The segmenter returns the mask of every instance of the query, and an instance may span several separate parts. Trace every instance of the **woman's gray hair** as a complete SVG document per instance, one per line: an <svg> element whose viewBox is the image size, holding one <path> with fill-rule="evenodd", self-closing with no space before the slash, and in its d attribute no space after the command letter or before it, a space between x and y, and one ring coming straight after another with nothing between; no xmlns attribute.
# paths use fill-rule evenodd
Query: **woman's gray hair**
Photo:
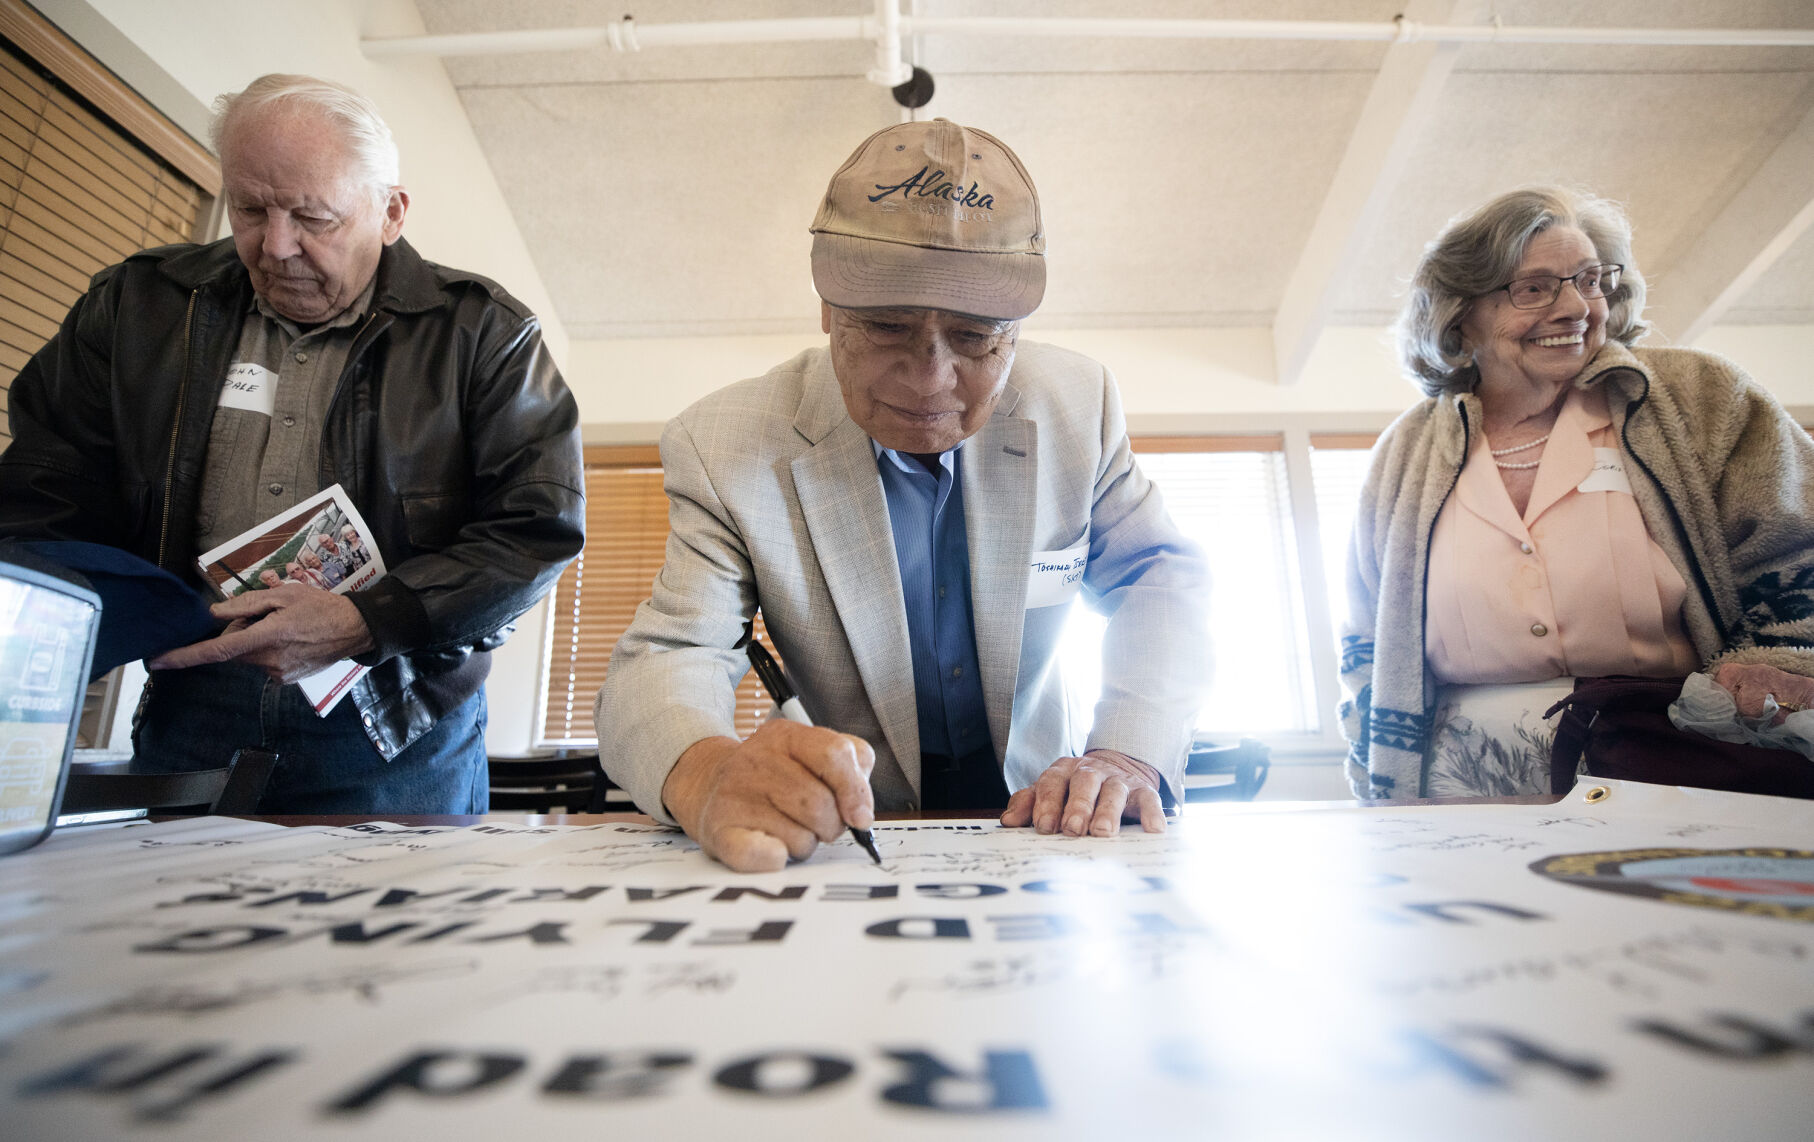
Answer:
<svg viewBox="0 0 1814 1142"><path fill-rule="evenodd" d="M1651 328L1641 317L1646 295L1646 283L1632 259L1630 225L1619 203L1561 186L1532 186L1502 194L1471 213L1452 220L1426 248L1412 276L1410 291L1395 327L1402 369L1429 397L1473 390L1479 379L1471 354L1463 351L1460 323L1473 300L1510 282L1532 238L1555 224L1577 228L1587 236L1601 261L1624 266L1618 288L1608 295L1607 336L1626 344L1634 343Z"/></svg>
<svg viewBox="0 0 1814 1142"><path fill-rule="evenodd" d="M375 103L353 89L333 82L303 75L267 74L253 81L241 92L222 95L214 101L209 140L224 162L223 144L230 121L239 115L267 106L286 104L315 111L336 127L352 155L355 180L370 190L376 204L383 205L392 189L400 184L400 163L397 145Z"/></svg>

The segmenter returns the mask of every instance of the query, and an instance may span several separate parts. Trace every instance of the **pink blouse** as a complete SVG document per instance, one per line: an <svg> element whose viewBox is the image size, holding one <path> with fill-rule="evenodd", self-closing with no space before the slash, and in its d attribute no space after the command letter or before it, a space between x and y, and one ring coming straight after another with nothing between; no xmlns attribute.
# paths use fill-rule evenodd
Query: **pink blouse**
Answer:
<svg viewBox="0 0 1814 1142"><path fill-rule="evenodd" d="M1608 674L1679 676L1696 670L1699 661L1681 623L1685 581L1647 533L1631 490L1625 460L1611 429L1603 391L1571 391L1545 446L1528 507L1520 519L1501 479L1484 434L1477 434L1456 486L1438 519L1432 539L1427 582L1426 655L1437 681L1451 683L1505 683ZM1503 458L1516 462L1538 453L1535 449Z"/></svg>

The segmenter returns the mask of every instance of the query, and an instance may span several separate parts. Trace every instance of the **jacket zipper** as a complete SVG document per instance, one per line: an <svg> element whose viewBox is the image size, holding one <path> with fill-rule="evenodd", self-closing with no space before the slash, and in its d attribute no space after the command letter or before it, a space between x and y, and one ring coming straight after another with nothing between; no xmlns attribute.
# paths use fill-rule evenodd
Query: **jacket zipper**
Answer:
<svg viewBox="0 0 1814 1142"><path fill-rule="evenodd" d="M166 562L176 456L185 407L192 360L192 336L193 316L200 287L192 290L186 310L183 337L183 372L179 382L178 400L171 433L163 486L164 497L158 548L158 566L164 567Z"/></svg>
<svg viewBox="0 0 1814 1142"><path fill-rule="evenodd" d="M1458 484L1460 475L1465 468L1470 448L1471 428L1464 405L1457 402L1457 410L1463 429L1462 464L1457 467L1432 519L1425 538L1423 579L1421 593L1419 637L1422 646L1427 629L1429 557L1435 530L1442 511ZM1427 662L1427 646L1423 646L1425 659L1422 672L1427 677L1429 670ZM1422 712L1427 718L1432 711L1425 707ZM1421 789L1415 796L1422 796Z"/></svg>
<svg viewBox="0 0 1814 1142"><path fill-rule="evenodd" d="M331 444L331 427L334 421L335 407L338 403L347 377L356 367L359 359L370 346L361 342L381 314L375 303L365 322L356 334L341 374L336 380L334 394L324 415L317 475L318 480L325 476L337 477L332 482L339 482L335 471L336 461ZM355 497L356 488L344 488L349 498Z"/></svg>
<svg viewBox="0 0 1814 1142"><path fill-rule="evenodd" d="M1462 466L1456 468L1448 488L1441 499L1425 537L1425 553L1421 599L1420 632L1427 630L1429 551L1436 525L1442 510L1458 483L1460 474L1465 466L1471 430L1464 405L1457 404L1457 410L1463 429ZM1372 720L1370 709L1363 722L1362 731L1368 738L1368 769L1371 774L1371 743ZM1428 674L1427 659L1423 671ZM1430 711L1426 708L1422 712L1427 716Z"/></svg>
<svg viewBox="0 0 1814 1142"><path fill-rule="evenodd" d="M179 382L178 399L171 433L163 486L163 505L160 524L157 565L165 568L166 561L174 478L174 468L186 400L192 357L192 336L193 316L199 291L199 286L191 291L185 314L183 341L183 372ZM147 676L133 719L134 741L136 749L136 732L155 684L156 676L154 672Z"/></svg>
<svg viewBox="0 0 1814 1142"><path fill-rule="evenodd" d="M1667 510L1695 578L1695 584L1716 626L1720 627L1728 646L1733 642L1737 626L1727 627L1702 569L1697 553L1677 508L1664 484L1634 448L1629 438L1629 430L1632 417L1647 402L1650 383L1648 378L1638 373L1644 384L1644 393L1627 405L1625 421L1621 426L1621 436L1626 454L1630 455L1656 488Z"/></svg>
<svg viewBox="0 0 1814 1142"><path fill-rule="evenodd" d="M1420 630L1427 630L1429 555L1435 531L1441 512L1458 484L1460 475L1465 468L1470 445L1471 429L1464 405L1457 404L1457 410L1463 429L1462 465L1457 467L1432 519L1425 537L1424 569L1421 596Z"/></svg>

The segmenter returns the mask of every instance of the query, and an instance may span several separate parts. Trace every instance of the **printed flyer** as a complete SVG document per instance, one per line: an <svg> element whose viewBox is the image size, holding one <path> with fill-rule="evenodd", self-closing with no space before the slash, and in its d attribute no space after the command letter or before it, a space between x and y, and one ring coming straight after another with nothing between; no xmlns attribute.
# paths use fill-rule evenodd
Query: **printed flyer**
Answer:
<svg viewBox="0 0 1814 1142"><path fill-rule="evenodd" d="M339 483L199 556L199 568L225 599L251 591L273 589L290 582L343 594L367 586L386 574L381 555L367 540L369 529ZM325 716L368 669L350 661L342 661L304 678L299 684L318 715Z"/></svg>

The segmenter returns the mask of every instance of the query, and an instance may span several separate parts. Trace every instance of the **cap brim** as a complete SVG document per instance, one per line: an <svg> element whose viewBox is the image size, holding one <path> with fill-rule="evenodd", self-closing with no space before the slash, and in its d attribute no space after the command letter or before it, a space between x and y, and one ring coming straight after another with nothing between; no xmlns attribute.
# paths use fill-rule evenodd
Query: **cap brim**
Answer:
<svg viewBox="0 0 1814 1142"><path fill-rule="evenodd" d="M938 249L822 232L814 234L812 265L815 287L822 298L836 306L848 308L895 307L931 308L1002 320L1017 320L1031 314L1041 302L1045 286L1045 262L1042 254L1021 252L1007 253Z"/></svg>

